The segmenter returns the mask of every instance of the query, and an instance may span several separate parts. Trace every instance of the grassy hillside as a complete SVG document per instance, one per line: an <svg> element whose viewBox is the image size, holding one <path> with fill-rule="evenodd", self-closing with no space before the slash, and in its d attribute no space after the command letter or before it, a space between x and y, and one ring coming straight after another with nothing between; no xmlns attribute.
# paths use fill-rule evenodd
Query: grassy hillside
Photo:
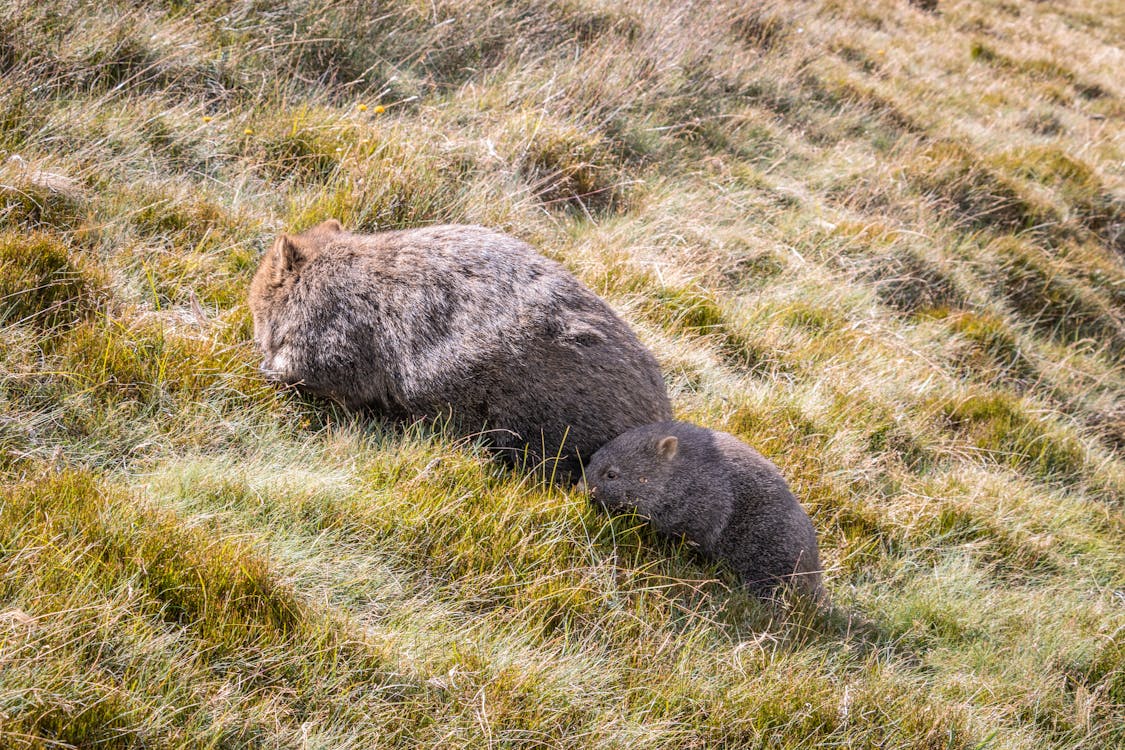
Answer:
<svg viewBox="0 0 1125 750"><path fill-rule="evenodd" d="M291 748L1125 748L1125 166L1125 20L1118 2L811 0L804 2L429 1L425 2L21 0L0 5L0 719L0 747ZM403 433L268 387L257 375L245 291L258 256L280 230L299 230L332 215L358 231L463 221L498 227L537 245L613 303L661 358L679 417L737 433L779 464L816 524L834 610L821 614L764 608L738 591L731 576L627 518L605 519L582 497L498 469L477 446L422 425Z"/></svg>

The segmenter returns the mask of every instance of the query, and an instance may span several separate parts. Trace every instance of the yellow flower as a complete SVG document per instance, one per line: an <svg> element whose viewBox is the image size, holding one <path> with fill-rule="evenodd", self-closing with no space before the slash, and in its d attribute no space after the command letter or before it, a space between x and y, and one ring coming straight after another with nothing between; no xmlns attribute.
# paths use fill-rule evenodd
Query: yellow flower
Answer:
<svg viewBox="0 0 1125 750"><path fill-rule="evenodd" d="M251 128L247 127L246 129L245 127L244 134L247 135L253 135L255 131Z"/></svg>
<svg viewBox="0 0 1125 750"><path fill-rule="evenodd" d="M210 116L204 116L203 115L202 120L204 123L208 123L212 121L213 118Z"/></svg>
<svg viewBox="0 0 1125 750"><path fill-rule="evenodd" d="M367 106L364 104L360 103L357 108L359 111L364 112L362 111L367 111Z"/></svg>
<svg viewBox="0 0 1125 750"><path fill-rule="evenodd" d="M381 105L376 105L372 111L376 114L381 114L385 111L385 107Z"/></svg>

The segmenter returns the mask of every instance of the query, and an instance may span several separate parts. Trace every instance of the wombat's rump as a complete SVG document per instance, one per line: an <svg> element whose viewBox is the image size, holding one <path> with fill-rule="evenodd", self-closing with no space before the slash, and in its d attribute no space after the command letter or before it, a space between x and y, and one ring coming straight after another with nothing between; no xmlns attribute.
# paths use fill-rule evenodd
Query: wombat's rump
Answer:
<svg viewBox="0 0 1125 750"><path fill-rule="evenodd" d="M299 235L281 235L262 260L249 289L255 336L267 376L343 403L351 409L366 408L392 418L411 419L452 413L453 423L464 433L487 432L490 442L514 461L559 459L558 476L579 476L581 462L611 438L637 425L670 418L671 408L657 361L622 320L603 301L560 266L517 239L480 227L452 225L363 235L344 232L337 221L328 221Z"/></svg>
<svg viewBox="0 0 1125 750"><path fill-rule="evenodd" d="M681 422L665 422L635 428L604 445L587 464L585 481L595 501L612 512L636 510L664 534L683 537L694 543L706 557L728 561L749 589L760 596L769 596L779 584L787 584L819 602L824 596L815 532L809 517L795 499L777 468L759 453L733 435Z"/></svg>

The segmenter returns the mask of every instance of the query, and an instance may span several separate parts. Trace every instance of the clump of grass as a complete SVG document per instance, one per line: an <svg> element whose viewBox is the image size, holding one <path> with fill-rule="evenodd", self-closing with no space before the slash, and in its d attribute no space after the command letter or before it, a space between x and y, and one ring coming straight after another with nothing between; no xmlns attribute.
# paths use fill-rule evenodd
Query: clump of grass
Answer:
<svg viewBox="0 0 1125 750"><path fill-rule="evenodd" d="M622 7L586 7L580 2L558 2L553 9L559 19L580 43L592 43L608 35L616 36L629 41L635 41L638 35L644 30L644 26L633 9Z"/></svg>
<svg viewBox="0 0 1125 750"><path fill-rule="evenodd" d="M1075 93L1086 99L1100 99L1108 94L1099 84L1084 81L1068 66L1054 59L1045 58L1019 59L1000 52L978 39L970 44L970 56L972 60L990 64L1002 69L1011 71L1033 80L1044 80L1053 81L1072 88Z"/></svg>
<svg viewBox="0 0 1125 750"><path fill-rule="evenodd" d="M89 316L96 307L106 282L105 277L87 262L78 261L60 240L48 233L0 232L0 324L30 323L49 330L74 323Z"/></svg>
<svg viewBox="0 0 1125 750"><path fill-rule="evenodd" d="M961 310L951 312L945 317L951 329L969 341L972 346L958 357L958 363L966 374L988 377L998 376L1025 386L1035 381L1038 376L1038 372L1025 353L1015 333L1003 318L993 314Z"/></svg>
<svg viewBox="0 0 1125 750"><path fill-rule="evenodd" d="M903 313L912 314L940 308L956 307L964 304L964 296L954 280L932 261L909 249L901 249L873 259L863 274L873 281L878 296L883 303Z"/></svg>
<svg viewBox="0 0 1125 750"><path fill-rule="evenodd" d="M1030 413L1027 406L1017 398L1002 392L979 394L949 402L943 410L953 429L969 440L974 446L999 463L1009 466L1029 469L1047 480L1083 479L1090 473L1084 446L1076 439L1058 427Z"/></svg>
<svg viewBox="0 0 1125 750"><path fill-rule="evenodd" d="M1116 352L1125 349L1125 331L1115 311L1095 294L1086 290L1072 280L1067 273L1052 265L1046 255L1032 244L1013 238L1001 238L994 241L989 249L998 260L999 268L992 271L996 280L996 292L1004 297L1020 315L1039 329L1063 341L1070 342L1086 338L1104 341Z"/></svg>
<svg viewBox="0 0 1125 750"><path fill-rule="evenodd" d="M767 51L771 50L783 43L791 32L789 20L781 14L775 12L766 4L754 4L740 8L734 12L730 21L731 32L739 41L753 47Z"/></svg>
<svg viewBox="0 0 1125 750"><path fill-rule="evenodd" d="M29 138L43 127L48 120L45 103L39 98L32 95L24 89L0 83L0 145L6 150L16 153L23 148Z"/></svg>
<svg viewBox="0 0 1125 750"><path fill-rule="evenodd" d="M842 318L836 311L826 307L804 302L795 302L785 307L783 311L783 320L788 325L815 334L821 334L841 327L843 322Z"/></svg>
<svg viewBox="0 0 1125 750"><path fill-rule="evenodd" d="M351 149L332 176L308 187L290 201L287 226L312 226L328 216L336 217L352 231L371 231L462 220L480 204L489 202L489 188L474 181L476 158L472 150L444 147L435 140L420 143L412 139L424 137L395 125L369 129ZM503 209L494 201L491 210Z"/></svg>
<svg viewBox="0 0 1125 750"><path fill-rule="evenodd" d="M67 334L58 345L59 367L78 383L86 395L109 401L138 401L144 403L158 403L166 399L182 402L206 400L209 394L216 392L234 394L241 398L254 398L269 393L264 382L248 365L245 345L237 347L220 345L201 336L185 335L191 330L177 331L167 326L156 316L146 320L130 321L101 320L83 323Z"/></svg>
<svg viewBox="0 0 1125 750"><path fill-rule="evenodd" d="M124 191L119 200L144 202L141 209L129 217L130 236L122 241L124 249L117 261L118 267L135 279L134 296L159 309L190 305L193 298L225 318L246 298L245 276L254 269L264 242L263 223L259 217L232 210L207 195L184 195L181 188L142 188Z"/></svg>
<svg viewBox="0 0 1125 750"><path fill-rule="evenodd" d="M902 170L905 180L925 197L935 202L939 210L975 227L991 227L1005 232L1030 229L1051 219L1050 211L1022 192L1018 185L987 165L985 161L968 147L953 140L941 140L924 147Z"/></svg>
<svg viewBox="0 0 1125 750"><path fill-rule="evenodd" d="M1040 111L1028 113L1023 120L1023 124L1032 132L1038 135L1045 136L1053 136L1061 133L1065 130L1065 125L1055 113L1048 110L1040 110Z"/></svg>
<svg viewBox="0 0 1125 750"><path fill-rule="evenodd" d="M89 211L82 186L62 173L42 169L14 154L0 168L0 228L47 229L64 231L78 229L88 217Z"/></svg>
<svg viewBox="0 0 1125 750"><path fill-rule="evenodd" d="M933 453L918 436L910 428L894 418L889 418L873 429L868 436L866 448L871 454L878 455L888 453L897 457L909 471L923 472L933 461Z"/></svg>
<svg viewBox="0 0 1125 750"><path fill-rule="evenodd" d="M33 737L48 742L131 744L140 741L207 743L219 741L242 742L265 731L252 717L258 713L253 692L287 685L293 700L283 700L282 714L307 719L328 710L358 721L346 702L372 690L388 690L399 695L419 692L405 677L396 676L387 654L300 600L250 540L223 535L203 526L184 525L173 515L142 506L119 489L99 483L87 472L68 470L57 473L41 470L13 488L0 510L0 548L18 553L0 558L5 615L16 613L0 633L5 649L5 678L33 679L39 690L33 695L0 688L5 700L5 736ZM325 656L298 665L283 656L292 648ZM341 702L340 686L349 684L351 697ZM239 720L227 713L233 704L244 714ZM27 553L39 547L43 550L32 563ZM85 619L72 616L76 606L87 613ZM277 711L280 704L274 699L263 702Z"/></svg>
<svg viewBox="0 0 1125 750"><path fill-rule="evenodd" d="M277 182L289 182L295 184L320 184L329 180L338 168L345 150L351 150L359 139L358 133L340 129L332 113L319 109L311 109L297 112L290 121L280 118L270 118L267 131L263 128L255 131L246 138L247 146L257 153L254 159L268 178Z"/></svg>
<svg viewBox="0 0 1125 750"><path fill-rule="evenodd" d="M1053 551L1021 534L1015 533L997 523L991 515L970 507L962 507L953 502L942 503L936 513L915 526L909 540L926 550L946 549L952 546L960 546L969 550L975 560L992 574L1005 576L1014 582L1028 576L1060 573L1066 565Z"/></svg>
<svg viewBox="0 0 1125 750"><path fill-rule="evenodd" d="M1122 237L1125 232L1125 202L1110 193L1091 167L1053 144L1021 148L998 156L993 160L999 167L1050 189L1061 198L1063 204L1077 219L1105 241L1111 248L1124 249Z"/></svg>
<svg viewBox="0 0 1125 750"><path fill-rule="evenodd" d="M771 352L746 329L735 322L734 317L725 312L718 296L698 286L679 287L661 283L649 276L650 285L645 288L646 298L639 311L670 332L699 337L713 344L721 358L729 365L744 373L760 372L766 369L776 369L783 364L779 356Z"/></svg>
<svg viewBox="0 0 1125 750"><path fill-rule="evenodd" d="M218 242L228 239L232 233L245 229L246 219L232 217L227 209L210 199L198 196L186 197L157 193L135 198L144 201L143 208L129 218L134 227L146 240L158 240L174 246L179 253L200 248L205 239Z"/></svg>
<svg viewBox="0 0 1125 750"><path fill-rule="evenodd" d="M533 195L547 207L583 213L608 211L620 207L627 196L628 181L624 176L608 142L600 134L558 120L543 113L528 113L509 123L507 139L511 142L512 157Z"/></svg>

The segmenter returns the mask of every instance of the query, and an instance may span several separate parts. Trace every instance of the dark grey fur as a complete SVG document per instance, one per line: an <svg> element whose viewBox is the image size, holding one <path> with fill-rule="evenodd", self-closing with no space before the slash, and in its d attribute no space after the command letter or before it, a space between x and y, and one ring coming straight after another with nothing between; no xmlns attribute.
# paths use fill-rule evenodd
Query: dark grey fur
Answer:
<svg viewBox="0 0 1125 750"><path fill-rule="evenodd" d="M632 429L602 447L587 464L585 480L594 500L611 512L637 511L663 533L686 538L707 558L727 561L753 593L768 597L782 581L817 601L825 599L814 527L775 466L747 444L732 435L680 422L662 422Z"/></svg>
<svg viewBox="0 0 1125 750"><path fill-rule="evenodd" d="M560 455L559 476L580 476L580 460L620 433L640 424L671 418L671 407L657 361L609 306L560 266L517 239L480 227L451 225L364 235L345 232L331 220L298 235L282 235L264 257L251 284L250 299L256 343L264 355L263 371L270 377L338 401L353 409L366 408L398 420L439 416L452 410L455 423L467 433L487 429L492 444L512 455L527 447L532 462Z"/></svg>

